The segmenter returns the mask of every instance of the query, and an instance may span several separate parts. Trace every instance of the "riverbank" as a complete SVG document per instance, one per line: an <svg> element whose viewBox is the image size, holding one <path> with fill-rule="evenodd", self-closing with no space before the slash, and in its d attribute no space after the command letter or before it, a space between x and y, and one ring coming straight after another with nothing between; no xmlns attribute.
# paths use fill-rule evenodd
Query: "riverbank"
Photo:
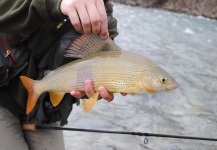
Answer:
<svg viewBox="0 0 217 150"><path fill-rule="evenodd" d="M126 4L134 6L151 7L161 8L164 9L177 12L184 13L192 15L208 17L208 18L217 19L217 0L111 0L114 2L123 3L121 4Z"/></svg>

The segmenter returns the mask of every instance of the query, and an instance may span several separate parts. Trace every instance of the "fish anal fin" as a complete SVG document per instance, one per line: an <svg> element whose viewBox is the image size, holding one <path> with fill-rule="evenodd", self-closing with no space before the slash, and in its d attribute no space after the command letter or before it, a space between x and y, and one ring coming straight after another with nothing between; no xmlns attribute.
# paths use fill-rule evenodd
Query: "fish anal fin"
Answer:
<svg viewBox="0 0 217 150"><path fill-rule="evenodd" d="M95 104L98 100L99 96L99 92L96 92L96 93L89 98L90 99L85 99L82 101L82 105L84 109L85 113L86 112L90 111Z"/></svg>
<svg viewBox="0 0 217 150"><path fill-rule="evenodd" d="M79 58L83 58L90 55L100 52L111 51L120 51L120 48L115 44L111 38L103 39L98 35L94 34L91 34L89 35L84 34L80 36L79 37L72 41L66 49L65 54L64 56L67 57Z"/></svg>
<svg viewBox="0 0 217 150"><path fill-rule="evenodd" d="M35 87L34 85L38 82L35 80L33 80L25 76L20 76L20 78L22 82L22 83L28 92L27 106L26 110L26 114L28 114L32 111L35 106L38 99L42 92L37 91L34 87Z"/></svg>
<svg viewBox="0 0 217 150"><path fill-rule="evenodd" d="M65 94L64 92L59 92L49 91L50 97L51 102L54 107L58 106L59 104L62 100Z"/></svg>

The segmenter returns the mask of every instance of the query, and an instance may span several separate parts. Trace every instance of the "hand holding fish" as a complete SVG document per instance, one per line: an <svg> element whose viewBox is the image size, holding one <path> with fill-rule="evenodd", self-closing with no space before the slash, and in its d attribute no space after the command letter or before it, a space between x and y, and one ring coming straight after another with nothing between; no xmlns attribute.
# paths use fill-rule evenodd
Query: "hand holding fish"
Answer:
<svg viewBox="0 0 217 150"><path fill-rule="evenodd" d="M95 94L94 85L93 87L93 82L91 80L87 80L84 82L85 88L86 93L85 92L75 91L71 91L70 94L75 97L80 98L84 96L86 94L88 98L89 97L90 97ZM109 93L104 86L100 86L98 89L99 92L101 97L109 102L113 100L114 98L114 97L113 93ZM122 96L126 96L128 94L122 93L121 94Z"/></svg>
<svg viewBox="0 0 217 150"><path fill-rule="evenodd" d="M107 24L107 17L103 0L62 0L60 7L61 10L64 15L68 16L71 21L72 25L74 26L76 30L81 31L82 31L86 34L91 34L91 33L95 34L99 34L101 38L105 39L109 36Z"/></svg>

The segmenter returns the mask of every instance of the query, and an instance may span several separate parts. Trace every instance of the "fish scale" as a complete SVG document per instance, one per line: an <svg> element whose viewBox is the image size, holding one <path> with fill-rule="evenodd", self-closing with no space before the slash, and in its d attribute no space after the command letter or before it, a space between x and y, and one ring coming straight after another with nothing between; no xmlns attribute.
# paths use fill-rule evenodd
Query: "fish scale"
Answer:
<svg viewBox="0 0 217 150"><path fill-rule="evenodd" d="M113 58L114 57L118 57L112 53L114 52L109 52L105 52L108 57L109 53L113 54L109 57L103 58L98 57L92 58L91 57L86 60L79 60L76 62L72 62L69 66L71 67L65 66L64 66L60 69L56 70L46 77L41 80L41 82L45 82L47 86L46 90L50 91L51 90L63 91L67 93L71 91L72 90L78 90L83 91L84 89L84 79L89 79L93 80L94 84L94 88L97 90L99 86L104 85L109 91L114 92L112 91L123 92L130 92L128 91L124 91L123 89L123 85L124 83L124 87L130 85L128 86L136 85L137 82L138 84L138 76L134 75L133 77L132 72L139 74L141 74L141 71L139 66L135 63L135 67L130 69L129 65L133 66L132 65L132 63L126 62L125 66L128 66L128 70L122 70L119 68L123 67L123 60L125 63L125 57L123 56L119 56L120 59L114 63ZM85 67L83 66L88 66L88 64L91 64L91 68L89 72L85 71ZM62 75L64 77L56 79L54 76L49 76L55 73L58 77L58 75ZM128 54L127 50L125 55L125 51L120 55L124 55L128 56ZM77 76L77 72L80 72L78 71L83 72L78 74L82 76ZM116 75L111 76L116 72ZM135 68L137 68L137 71L135 71ZM107 64L105 65L100 65L102 64ZM63 74L64 71L64 75L61 74ZM83 63L78 63L81 62Z"/></svg>

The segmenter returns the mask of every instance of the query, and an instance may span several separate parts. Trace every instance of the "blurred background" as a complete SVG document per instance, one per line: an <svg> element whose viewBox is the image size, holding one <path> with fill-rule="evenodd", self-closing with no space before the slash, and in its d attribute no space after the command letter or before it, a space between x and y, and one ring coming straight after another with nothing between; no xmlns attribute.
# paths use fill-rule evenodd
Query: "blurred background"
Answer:
<svg viewBox="0 0 217 150"><path fill-rule="evenodd" d="M75 106L70 116L68 125L66 127L95 129L106 130L127 131L169 134L208 137L217 138L217 19L217 0L133 0L114 0L114 16L118 21L118 26L119 34L115 41L122 49L136 52L154 61L172 75L180 84L179 88L168 93L136 95L128 95L124 97L117 93L113 101L109 103L103 100L99 101L90 112L85 113L81 106ZM66 150L141 150L145 149L154 150L217 150L217 142L205 141L200 141L166 138L147 137L149 142L145 145L139 136L125 135L119 135L96 133L91 133L68 131L64 131L66 146Z"/></svg>

